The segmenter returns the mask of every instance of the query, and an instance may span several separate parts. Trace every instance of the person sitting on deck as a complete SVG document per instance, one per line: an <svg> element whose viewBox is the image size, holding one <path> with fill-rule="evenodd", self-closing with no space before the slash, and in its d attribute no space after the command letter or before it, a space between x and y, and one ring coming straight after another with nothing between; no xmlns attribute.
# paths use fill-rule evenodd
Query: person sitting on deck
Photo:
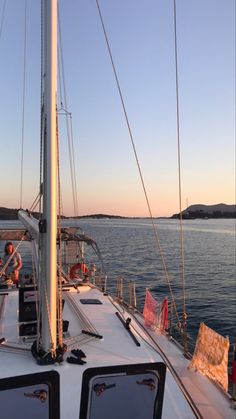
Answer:
<svg viewBox="0 0 236 419"><path fill-rule="evenodd" d="M11 280L13 284L18 284L19 274L19 272L22 267L22 261L20 253L16 252L12 242L7 242L5 246L4 252L5 252L3 257L0 263L2 266L3 271L1 273L3 277L4 275L4 281L6 281Z"/></svg>

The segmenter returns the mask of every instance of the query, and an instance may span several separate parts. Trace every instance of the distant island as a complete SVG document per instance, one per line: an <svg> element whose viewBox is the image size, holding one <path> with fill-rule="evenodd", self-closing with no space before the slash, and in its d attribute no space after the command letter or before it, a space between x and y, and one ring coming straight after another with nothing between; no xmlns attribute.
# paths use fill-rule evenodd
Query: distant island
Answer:
<svg viewBox="0 0 236 419"><path fill-rule="evenodd" d="M20 209L13 209L4 207L0 207L0 220L18 220L18 210ZM112 219L117 219L136 218L134 217L125 217L116 215L96 214L90 214L92 215L87 215L67 217L63 216L61 217L65 219L68 218L88 218L103 219L107 218ZM35 218L39 218L39 213L37 212L33 212L32 214ZM136 217L139 218L141 217Z"/></svg>
<svg viewBox="0 0 236 419"><path fill-rule="evenodd" d="M4 207L0 207L0 219L3 220L17 220L18 218L18 209L11 209Z"/></svg>
<svg viewBox="0 0 236 419"><path fill-rule="evenodd" d="M115 215L99 214L93 214L89 215L75 216L69 217L70 218L86 218L103 219L121 219L134 218L132 217L128 217Z"/></svg>
<svg viewBox="0 0 236 419"><path fill-rule="evenodd" d="M203 219L212 218L216 219L221 218L236 218L236 205L219 204L213 205L208 205L199 204L195 205L192 205L182 211L182 219L194 219L198 218ZM88 215L83 215L75 217L68 217L62 216L62 218L75 218L84 219L88 218L99 219L134 219L149 218L147 217L128 217L116 215L100 214L92 214ZM0 207L0 220L18 220L18 209L12 209L4 207ZM179 219L180 215L179 213L173 215L170 217L153 217L156 218L162 218ZM39 214L36 212L32 213L35 218L39 218Z"/></svg>
<svg viewBox="0 0 236 419"><path fill-rule="evenodd" d="M183 211L182 212L182 218L185 219L204 219L211 218L215 219L224 218L236 218L236 205L229 205L221 203L222 204L210 205L206 205L200 204L192 205L187 208ZM180 217L180 213L176 213L178 214L174 214L171 218L175 219L179 219Z"/></svg>

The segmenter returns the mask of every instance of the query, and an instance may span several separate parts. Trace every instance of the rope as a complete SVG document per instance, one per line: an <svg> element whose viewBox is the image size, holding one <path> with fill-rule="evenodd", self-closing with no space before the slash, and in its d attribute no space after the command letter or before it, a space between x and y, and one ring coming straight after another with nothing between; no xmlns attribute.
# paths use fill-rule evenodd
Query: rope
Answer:
<svg viewBox="0 0 236 419"><path fill-rule="evenodd" d="M37 297L35 303L36 308L37 324L37 342L39 342L40 336L40 323L41 319L39 314L40 312L40 308L39 306L41 303ZM33 256L33 252L31 252L32 259L32 263L33 281L34 288L35 290L37 289L36 276L36 272L35 261ZM38 291L38 296L39 294L39 289Z"/></svg>
<svg viewBox="0 0 236 419"><path fill-rule="evenodd" d="M189 404L198 419L203 419L201 413L196 404L192 398L184 384L182 379L173 365L171 361L156 340L152 335L151 330L150 333L147 329L139 319L132 309L126 307L126 312L130 314L134 319L141 330L147 337L146 339L138 330L131 321L131 327L135 332L142 340L144 342L152 349L161 356L165 363L169 369L173 377L176 381L179 387ZM126 320L124 314L122 305L116 304L112 298L108 297L112 305L118 310L125 322ZM174 343L178 344L175 340Z"/></svg>
<svg viewBox="0 0 236 419"><path fill-rule="evenodd" d="M7 343L4 342L4 343L0 345L0 351L19 355L24 355L28 356L28 354L30 351L30 347L22 347L21 344L13 342L7 341Z"/></svg>
<svg viewBox="0 0 236 419"><path fill-rule="evenodd" d="M3 6L2 9L1 19L0 30L0 38L1 40L3 25L5 13L6 1L6 0L4 0Z"/></svg>
<svg viewBox="0 0 236 419"><path fill-rule="evenodd" d="M41 1L41 79L40 90L41 94L40 101L41 116L40 127L40 173L39 186L39 190L41 194L39 202L39 216L41 219L42 209L42 198L43 190L42 192L43 170L43 141L45 137L44 119L43 104L43 80L44 76L43 59L43 17L44 11L43 7L44 3L45 2Z"/></svg>
<svg viewBox="0 0 236 419"><path fill-rule="evenodd" d="M76 336L64 339L64 343L65 343L68 349L69 350L80 347L85 344L89 343L92 340L96 339L96 338L88 336L88 335L81 334L81 335Z"/></svg>
<svg viewBox="0 0 236 419"><path fill-rule="evenodd" d="M44 124L43 101L43 78L44 74L43 61L43 20L44 8L43 6L45 2L41 1L41 76L40 81L41 79L40 88L40 108L41 112L40 127L40 165L39 188L39 219L43 218L42 217L42 192L42 179L43 167L42 169L43 149L43 141L45 133ZM39 235L38 250L37 268L38 274L40 271L40 255L42 251L42 237L43 236ZM41 336L40 324L41 318L40 320L38 316L37 321L37 349L39 352ZM41 289L42 284L41 284L38 277L38 294L42 296ZM42 306L42 302L40 299L39 304L39 311ZM35 204L33 203L32 207Z"/></svg>
<svg viewBox="0 0 236 419"><path fill-rule="evenodd" d="M25 116L25 89L26 69L26 45L27 25L27 0L25 0L24 18L24 49L23 70L23 81L22 102L22 134L21 155L21 163L20 192L20 208L22 208L22 201L23 181L23 170L24 150L24 136Z"/></svg>
<svg viewBox="0 0 236 419"><path fill-rule="evenodd" d="M39 192L32 204L29 210L30 212L34 211L35 207L36 208L40 201L41 197L41 192Z"/></svg>
<svg viewBox="0 0 236 419"><path fill-rule="evenodd" d="M114 74L121 103L123 110L131 142L141 182L148 210L152 225L154 234L155 241L161 258L165 274L166 279L172 299L175 312L179 325L180 325L179 317L172 289L168 272L161 246L157 230L157 226L155 225L150 205L146 188L137 153L132 132L128 116L125 105L117 72L115 66L111 49L104 23L101 11L98 0L96 0L96 3L101 23L104 35Z"/></svg>
<svg viewBox="0 0 236 419"><path fill-rule="evenodd" d="M57 116L56 125L57 147L57 162L58 174L57 172L58 180L58 210L59 216L58 223L59 245L59 250L58 254L59 262L58 283L58 342L59 346L63 347L63 329L62 308L62 274L61 276L62 268L62 250L61 246L62 242L61 237L61 223L60 225L61 217L61 201L60 180L60 167L59 148L59 144L58 123L58 118Z"/></svg>
<svg viewBox="0 0 236 419"><path fill-rule="evenodd" d="M66 293L65 296L65 298L67 302L71 307L74 311L76 315L80 322L80 325L82 329L87 329L87 330L96 334L99 334L97 330L86 316L84 313L82 313L72 293Z"/></svg>
<svg viewBox="0 0 236 419"><path fill-rule="evenodd" d="M63 97L62 92L62 83L61 68L62 64L60 64L60 58L61 60L60 54L60 50L58 45L57 51L58 57L59 66L58 64L58 90L59 94L58 92L59 101L61 105L61 107L63 106L62 97Z"/></svg>
<svg viewBox="0 0 236 419"><path fill-rule="evenodd" d="M71 112L67 118L68 119L69 117L69 129L71 141L72 155L72 161L74 176L74 180L75 198L75 215L78 215L78 203L77 186L76 175L75 162L75 158L74 143L74 139L72 123L72 117Z"/></svg>
<svg viewBox="0 0 236 419"><path fill-rule="evenodd" d="M67 111L65 112L66 118L66 126L67 136L69 155L70 167L71 177L72 191L74 211L74 216L78 215L78 204L77 193L76 174L74 156L75 155L74 148L74 144L72 130L72 126L71 121L69 125L69 115L71 119L71 115ZM59 85L64 97L65 108L68 109L67 104L67 98L65 84L65 80L64 63L62 47L62 39L60 19L60 12L58 9L59 31L59 45L61 68L59 72L59 76L60 76L62 80L60 80ZM61 97L61 104L63 101Z"/></svg>
<svg viewBox="0 0 236 419"><path fill-rule="evenodd" d="M183 223L182 216L182 194L181 183L182 185L181 178L181 160L180 155L181 157L180 136L180 126L179 103L179 92L178 69L178 61L177 38L177 29L176 6L176 0L174 0L174 37L175 59L175 70L176 92L176 107L177 129L177 134L178 156L178 174L179 196L179 208L180 218L179 216L180 224L180 241L181 263L181 271L182 287L183 299L182 297L183 305L183 314L182 312L183 320L183 345L186 354L188 350L187 345L187 321L186 304L185 281L185 271L184 248Z"/></svg>
<svg viewBox="0 0 236 419"><path fill-rule="evenodd" d="M183 394L185 398L188 402L191 408L198 419L204 419L194 400L187 389L181 377L178 372L173 365L173 364L165 352L158 343L153 337L151 333L143 325L138 319L136 315L129 310L127 310L134 318L140 327L143 332L145 333L148 338L148 340L140 334L136 327L131 323L133 329L147 345L160 355L165 363L169 369L172 375ZM152 343L149 342L151 339Z"/></svg>
<svg viewBox="0 0 236 419"><path fill-rule="evenodd" d="M46 283L46 281L45 279L43 280L44 294L46 305L47 316L49 329L50 341L52 351L54 352L56 348L56 342L53 342L52 335L51 325L50 320L50 312L48 299ZM49 350L48 353L50 352Z"/></svg>

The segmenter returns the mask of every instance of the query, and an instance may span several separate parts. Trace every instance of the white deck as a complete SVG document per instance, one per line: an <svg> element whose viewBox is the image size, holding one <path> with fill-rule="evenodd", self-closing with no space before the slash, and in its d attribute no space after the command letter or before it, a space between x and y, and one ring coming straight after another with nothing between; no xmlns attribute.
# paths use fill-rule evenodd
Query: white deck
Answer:
<svg viewBox="0 0 236 419"><path fill-rule="evenodd" d="M110 299L99 291L86 285L79 288L80 294L74 288L67 292L72 294L73 300L79 309L90 321L99 334L103 336L102 340L93 338L89 340L81 334L81 327L77 317L66 300L62 319L70 321L69 332L71 336L79 336L80 343L75 343L73 347L82 349L87 356L85 365L72 365L66 362L66 357L70 355L72 347L68 348L63 364L51 366L38 366L29 351L17 354L4 350L4 343L0 349L0 378L17 375L21 375L55 369L60 375L60 395L61 419L79 419L82 374L85 369L93 367L128 364L137 364L163 361L161 355L149 345L155 346L151 340L147 343L147 335L140 325L132 317L132 323L135 327L133 331L140 343L140 347L136 346L129 334L115 314L121 308L117 305L112 303ZM186 369L188 361L184 357L176 345L164 336L151 332L153 338L164 352L171 362L198 408L204 418L218 419L223 418L235 419L235 411L231 408L230 400L207 379ZM176 418L187 419L196 417L171 373L167 369L163 411L163 418L170 419ZM18 333L18 291L9 293L5 307L1 324L1 337L5 337L7 343L14 342L19 342ZM101 301L102 305L84 305L79 302L80 298L95 298ZM138 320L142 321L142 317L138 315ZM131 317L130 312L124 316ZM6 324L3 319L8 319Z"/></svg>

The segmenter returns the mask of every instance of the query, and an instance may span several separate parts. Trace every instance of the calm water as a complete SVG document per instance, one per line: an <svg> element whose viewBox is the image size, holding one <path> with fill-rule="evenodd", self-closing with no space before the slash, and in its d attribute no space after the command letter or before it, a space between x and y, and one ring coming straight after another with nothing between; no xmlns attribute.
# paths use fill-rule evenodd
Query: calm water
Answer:
<svg viewBox="0 0 236 419"><path fill-rule="evenodd" d="M185 220L184 225L186 304L188 319L188 330L190 337L190 343L194 341L200 322L204 322L224 336L228 335L232 343L235 337L236 311L236 272L235 263L236 241L236 220ZM160 257L156 250L153 231L150 220L140 220L81 220L81 227L98 241L104 260L105 266L108 276L112 280L122 275L126 280L135 280L137 287L137 293L138 307L143 308L145 290L147 286L157 299L161 299L169 293ZM156 220L158 232L178 309L181 314L182 307L182 291L180 271L180 246L179 223L175 220Z"/></svg>
<svg viewBox="0 0 236 419"><path fill-rule="evenodd" d="M236 317L236 274L235 261L236 241L235 230L236 224L235 220L186 220L184 224L186 298L186 304L188 316L188 330L191 348L201 321L205 322L209 326L224 336L228 335L232 343L236 335L235 331ZM138 307L142 310L146 286L160 300L169 293L160 257L155 247L154 236L150 221L145 219L135 220L88 220L80 220L81 229L97 241L103 256L104 264L108 277L110 291L114 290L116 277L121 276L128 280L135 280L137 288L137 299ZM157 227L179 313L182 309L182 289L180 277L179 223L175 220L157 220ZM24 268L27 269L30 263L30 259L26 249L22 247L20 251L24 260ZM96 259L92 257L91 261L96 263ZM2 254L2 243L0 250Z"/></svg>

